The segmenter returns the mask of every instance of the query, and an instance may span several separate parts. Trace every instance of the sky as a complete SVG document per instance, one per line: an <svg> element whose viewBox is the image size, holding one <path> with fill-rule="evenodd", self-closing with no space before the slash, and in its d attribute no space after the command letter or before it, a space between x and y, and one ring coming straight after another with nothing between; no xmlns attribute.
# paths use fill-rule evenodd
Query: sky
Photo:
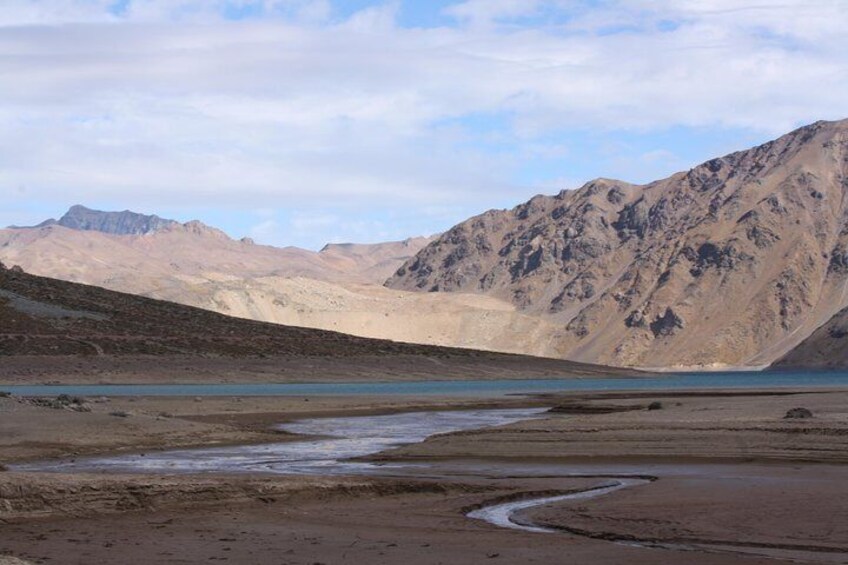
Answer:
<svg viewBox="0 0 848 565"><path fill-rule="evenodd" d="M761 143L808 122L848 118L848 0L0 0L0 225L36 223L60 215L73 203L106 210L130 209L185 221L196 219L261 243L318 249L327 242L376 242L435 233L491 208L509 208L537 194L576 188L597 176L646 183L726 153Z"/></svg>

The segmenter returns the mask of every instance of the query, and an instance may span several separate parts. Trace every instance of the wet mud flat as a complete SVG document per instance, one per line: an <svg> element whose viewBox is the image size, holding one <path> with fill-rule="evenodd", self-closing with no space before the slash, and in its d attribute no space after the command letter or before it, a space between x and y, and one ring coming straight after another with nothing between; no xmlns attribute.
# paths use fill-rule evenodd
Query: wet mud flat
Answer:
<svg viewBox="0 0 848 565"><path fill-rule="evenodd" d="M466 428L433 430L432 421L415 414L397 415L411 427L397 435L371 432L392 430L384 421L358 420L366 434L347 417L294 421L286 433L307 433L311 447L288 459L280 453L236 450L250 470L225 474L200 472L195 465L233 456L232 447L204 448L189 455L160 452L139 473L125 474L142 456L134 454L105 459L121 465L93 467L83 457L61 473L2 472L0 499L16 492L29 492L14 502L47 500L40 511L26 516L0 511L0 553L46 563L119 563L149 561L168 563L457 563L527 562L634 563L680 562L705 563L845 562L848 558L848 511L844 494L848 470L839 460L844 449L845 393L797 395L662 397L663 410L584 410L585 414L512 413L517 419L469 423ZM532 529L508 527L469 517L470 513L499 505L541 499L546 502L516 509L508 518ZM810 421L787 424L782 415L796 404L808 405L816 416ZM370 450L390 448L371 460L360 458L340 466L335 454L358 455L363 440ZM580 398L586 404L644 404L648 399L608 398ZM640 482L592 497L552 498L601 490L626 479ZM691 445L717 446L714 457L691 457ZM169 458L188 468L174 470L161 464ZM332 436L347 429L341 451ZM417 429L416 443L404 444L410 429Z"/></svg>
<svg viewBox="0 0 848 565"><path fill-rule="evenodd" d="M427 469L426 478L376 477L330 477L311 484L293 476L231 477L218 479L221 498L198 505L153 501L113 513L82 511L38 519L11 520L1 526L0 552L44 563L113 563L142 562L181 563L225 562L238 563L463 563L520 562L555 563L569 558L581 563L636 563L683 562L699 564L748 563L776 563L788 559L814 563L843 563L848 556L848 536L842 519L845 470L831 466L655 466L638 470L654 472L657 479L592 498L565 500L521 511L518 521L546 530L541 532L505 528L468 516L470 511L513 501L598 489L636 470L631 467L543 465L528 471L489 461L455 463L451 469ZM232 498L222 490L253 481L254 493ZM197 481L186 474L179 481Z"/></svg>

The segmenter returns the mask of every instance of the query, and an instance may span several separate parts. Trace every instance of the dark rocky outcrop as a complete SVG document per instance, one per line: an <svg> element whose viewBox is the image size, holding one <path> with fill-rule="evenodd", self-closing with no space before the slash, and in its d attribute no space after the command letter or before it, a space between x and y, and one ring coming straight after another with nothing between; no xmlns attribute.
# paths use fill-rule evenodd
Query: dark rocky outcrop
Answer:
<svg viewBox="0 0 848 565"><path fill-rule="evenodd" d="M657 316L650 324L651 331L655 337L669 336L673 334L678 330L684 328L684 320L674 312L669 306L661 316Z"/></svg>

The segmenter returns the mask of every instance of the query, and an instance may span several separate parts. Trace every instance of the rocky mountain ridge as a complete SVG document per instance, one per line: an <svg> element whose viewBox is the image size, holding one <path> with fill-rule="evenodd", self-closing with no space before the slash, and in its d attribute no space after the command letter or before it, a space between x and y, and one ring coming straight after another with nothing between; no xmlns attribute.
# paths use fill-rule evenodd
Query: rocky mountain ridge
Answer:
<svg viewBox="0 0 848 565"><path fill-rule="evenodd" d="M848 180L848 121L814 123L755 148L726 155L665 179L641 186L608 179L595 180L574 191L537 197L511 210L492 210L453 227L400 268L386 283L390 288L414 291L481 293L502 299L561 327L553 337L559 356L618 365L695 367L766 365L793 347L846 304L848 277L848 209L845 202Z"/></svg>
<svg viewBox="0 0 848 565"><path fill-rule="evenodd" d="M164 219L156 215L144 215L127 210L120 212L107 212L91 209L81 205L73 205L59 220L49 219L33 227L39 228L56 225L78 230L93 231L117 235L142 235L177 226L181 224L173 220ZM12 226L13 229L22 229L18 226Z"/></svg>

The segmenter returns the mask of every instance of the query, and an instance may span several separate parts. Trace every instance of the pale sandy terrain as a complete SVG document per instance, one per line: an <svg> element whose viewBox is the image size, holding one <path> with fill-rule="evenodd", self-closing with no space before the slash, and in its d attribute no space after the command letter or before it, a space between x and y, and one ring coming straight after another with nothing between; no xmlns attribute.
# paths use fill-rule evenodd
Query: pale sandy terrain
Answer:
<svg viewBox="0 0 848 565"><path fill-rule="evenodd" d="M282 324L332 330L363 337L371 337L413 343L451 346L543 356L555 356L555 344L552 337L557 329L548 321L516 311L512 304L490 297L471 294L427 294L398 291L372 284L336 283L303 278L262 277L249 280L242 279L223 282L209 282L171 291L158 291L155 297L212 310L233 316Z"/></svg>

